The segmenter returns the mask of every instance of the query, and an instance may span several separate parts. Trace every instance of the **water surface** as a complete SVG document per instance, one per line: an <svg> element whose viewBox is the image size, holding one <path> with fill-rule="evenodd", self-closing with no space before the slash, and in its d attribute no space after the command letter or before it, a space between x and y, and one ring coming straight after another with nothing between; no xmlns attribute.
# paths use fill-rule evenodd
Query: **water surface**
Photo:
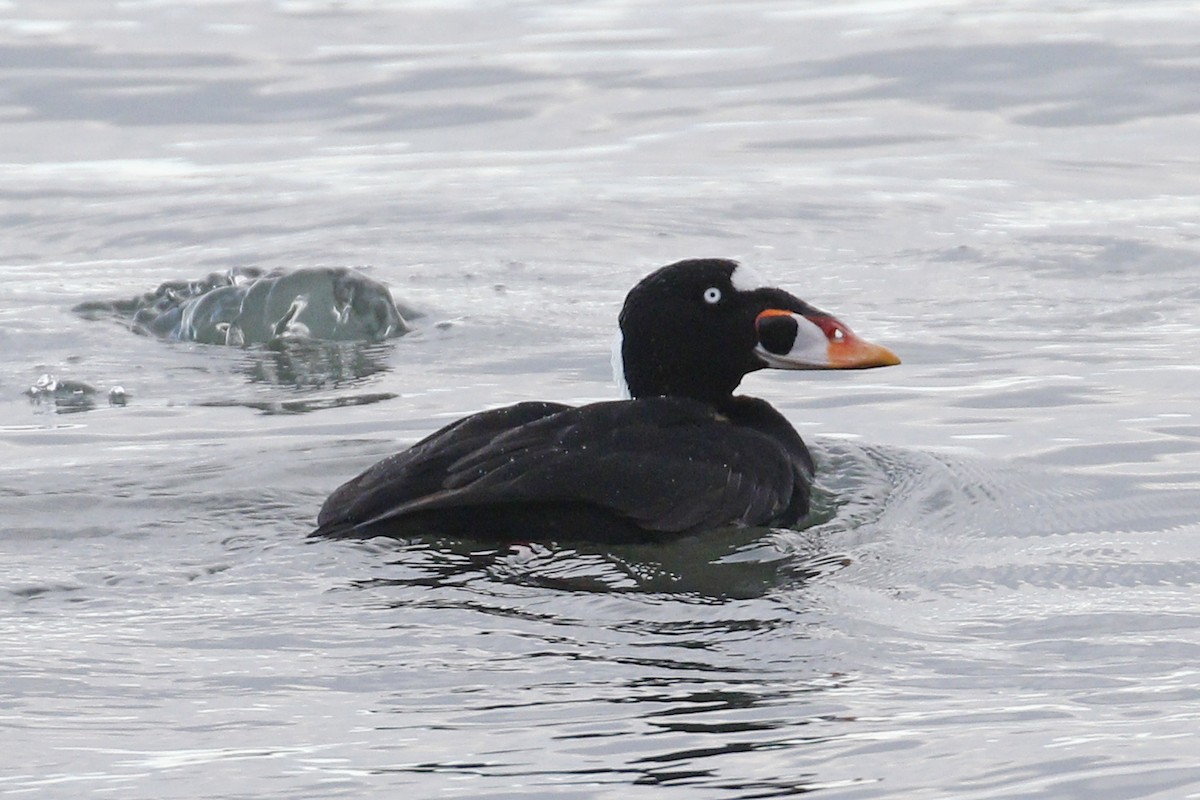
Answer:
<svg viewBox="0 0 1200 800"><path fill-rule="evenodd" d="M1186 3L746 3L678 9L670 4L178 2L85 2L0 5L0 212L6 244L0 256L0 715L0 794L48 797L659 797L1186 797L1200 795L1195 733L1200 723L1200 424L1197 420L1199 23ZM802 531L745 531L674 546L593 549L531 544L491 551L453 542L335 542L305 538L325 494L367 465L467 412L526 398L583 403L615 396L607 360L622 295L653 266L695 256L736 257L903 356L902 368L853 374L753 374L742 387L777 404L811 443L821 465L817 509ZM367 346L245 349L163 342L71 313L73 305L235 267L358 266L425 313L412 335ZM79 407L32 402L22 393L45 373L95 386L94 400ZM124 387L127 405L108 405L110 387Z"/></svg>

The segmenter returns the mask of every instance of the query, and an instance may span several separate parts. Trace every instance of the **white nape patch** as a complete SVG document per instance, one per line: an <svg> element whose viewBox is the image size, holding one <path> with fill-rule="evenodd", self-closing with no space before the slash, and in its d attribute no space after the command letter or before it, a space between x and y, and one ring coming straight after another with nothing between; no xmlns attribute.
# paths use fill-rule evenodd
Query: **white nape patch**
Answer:
<svg viewBox="0 0 1200 800"><path fill-rule="evenodd" d="M617 386L619 394L622 399L631 399L631 395L625 375L622 352L623 340L623 334L619 328L613 339L611 353L611 363L614 381Z"/></svg>
<svg viewBox="0 0 1200 800"><path fill-rule="evenodd" d="M731 283L735 290L742 292L747 292L763 288L770 288L770 284L765 281L751 268L741 264L737 264L734 269L730 277Z"/></svg>

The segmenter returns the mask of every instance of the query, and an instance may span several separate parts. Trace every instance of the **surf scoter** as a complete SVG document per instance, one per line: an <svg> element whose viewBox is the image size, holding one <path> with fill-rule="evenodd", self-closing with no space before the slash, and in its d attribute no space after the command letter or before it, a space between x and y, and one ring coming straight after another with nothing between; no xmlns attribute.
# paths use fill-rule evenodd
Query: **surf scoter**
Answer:
<svg viewBox="0 0 1200 800"><path fill-rule="evenodd" d="M316 535L350 536L438 534L473 539L517 541L560 539L604 542L657 540L727 526L789 526L807 514L814 464L806 446L789 422L765 400L732 394L745 374L761 369L856 369L899 364L889 349L860 340L838 319L779 289L759 286L748 269L730 260L702 259L671 263L646 277L629 292L619 319L621 340L613 361L631 399L575 407L549 402L525 402L468 416L375 465L335 490L320 509Z"/></svg>

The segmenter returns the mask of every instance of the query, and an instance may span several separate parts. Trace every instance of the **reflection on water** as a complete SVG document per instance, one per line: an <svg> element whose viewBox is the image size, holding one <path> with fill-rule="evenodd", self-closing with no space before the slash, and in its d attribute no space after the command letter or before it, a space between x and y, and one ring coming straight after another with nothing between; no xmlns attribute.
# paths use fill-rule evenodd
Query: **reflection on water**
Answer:
<svg viewBox="0 0 1200 800"><path fill-rule="evenodd" d="M237 370L252 382L301 390L331 388L355 383L388 369L388 361L393 353L392 345L385 343L360 343L344 344L297 340L273 342L262 348L247 349L239 355Z"/></svg>
<svg viewBox="0 0 1200 800"><path fill-rule="evenodd" d="M656 544L601 545L518 542L502 547L458 540L417 538L412 540L372 539L364 545L379 553L398 556L385 562L404 575L353 582L357 586L451 586L479 579L572 592L661 594L674 600L704 602L761 597L771 592L795 589L808 580L837 570L849 563L844 555L828 552L824 541L803 531L760 528L719 529L686 539Z"/></svg>
<svg viewBox="0 0 1200 800"><path fill-rule="evenodd" d="M239 353L235 370L253 383L276 389L294 390L295 396L260 399L239 394L231 398L201 401L200 405L219 407L243 406L269 413L297 413L375 403L395 398L394 392L368 392L358 389L371 378L387 370L395 351L391 343L343 343L280 339L266 345L243 348ZM328 391L347 390L334 395L328 395Z"/></svg>
<svg viewBox="0 0 1200 800"><path fill-rule="evenodd" d="M346 396L307 399L301 400L257 400L247 399L209 400L199 401L196 405L203 407L241 407L254 409L267 414L295 414L330 409L372 404L396 398L395 393L379 392L377 393L362 393Z"/></svg>
<svg viewBox="0 0 1200 800"><path fill-rule="evenodd" d="M248 407L267 413L293 414L335 408L371 404L396 398L396 392L362 390L377 376L389 370L394 348L391 342L328 342L287 338L274 340L265 345L249 345L236 350L235 360L230 364L226 358L232 353L224 350L212 352L215 361L268 392L267 398L260 392L251 395L232 388L220 399L186 398L187 402L203 407ZM102 403L108 406L121 407L134 403L136 398L121 385L113 385L104 392L83 381L58 378L51 374L44 374L24 392L35 411L69 414L94 410ZM276 390L288 392L283 397Z"/></svg>

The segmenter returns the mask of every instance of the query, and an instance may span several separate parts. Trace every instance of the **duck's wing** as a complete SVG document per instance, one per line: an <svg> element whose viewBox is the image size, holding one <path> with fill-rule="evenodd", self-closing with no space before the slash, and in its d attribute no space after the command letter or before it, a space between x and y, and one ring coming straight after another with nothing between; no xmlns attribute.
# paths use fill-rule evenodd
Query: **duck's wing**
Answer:
<svg viewBox="0 0 1200 800"><path fill-rule="evenodd" d="M375 518L391 518L389 512L442 490L451 465L483 448L498 437L538 420L569 410L570 406L554 403L526 402L465 417L439 430L405 450L382 460L335 490L327 499L319 512L317 535L369 524Z"/></svg>
<svg viewBox="0 0 1200 800"><path fill-rule="evenodd" d="M434 491L394 504L361 524L365 527L414 513L501 504L579 504L608 511L649 531L680 533L734 524L765 525L796 506L795 493L801 490L807 503L807 480L782 448L762 433L732 424L703 404L668 398L595 404L561 411L511 428L463 452L453 462L437 461L446 470Z"/></svg>

